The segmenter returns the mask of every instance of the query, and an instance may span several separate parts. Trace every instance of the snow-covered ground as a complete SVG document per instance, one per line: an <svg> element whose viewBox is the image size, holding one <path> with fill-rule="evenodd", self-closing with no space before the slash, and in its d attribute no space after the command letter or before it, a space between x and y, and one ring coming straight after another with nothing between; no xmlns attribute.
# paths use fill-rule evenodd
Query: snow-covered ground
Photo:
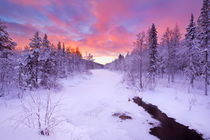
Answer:
<svg viewBox="0 0 210 140"><path fill-rule="evenodd" d="M128 100L137 95L143 98L143 100L158 106L160 110L166 113L169 117L173 117L177 121L194 129L203 134L204 134L204 138L210 138L210 125L209 121L210 111L210 96L206 96L202 94L202 89L193 90L189 93L185 84L180 81L174 84L169 86L166 81L160 81L158 88L152 91L150 90L146 90L140 93L135 93L133 90L126 88L126 85L122 84L122 74L105 70L91 70L92 74L87 75L87 74L80 75L59 81L62 86L61 91L55 91L51 95L52 100L56 101L61 98L59 109L55 114L58 118L62 118L63 121L55 128L54 133L49 136L44 136L38 135L37 129L29 128L24 125L24 122L21 121L24 114L21 114L22 104L20 99L0 99L0 139L5 140L24 140L28 139L33 140L100 140L152 140L157 138L149 134L149 130L152 126L147 123L151 122L156 125L160 124L156 120L152 119L149 114L145 112L142 108L138 106L131 101ZM115 113L126 113L133 118L131 120L121 120L120 118L112 116ZM36 95L44 96L47 91L41 91ZM22 101L23 103L29 101L27 95Z"/></svg>
<svg viewBox="0 0 210 140"><path fill-rule="evenodd" d="M209 121L210 113L210 96L205 96L203 87L198 84L198 82L195 88L189 90L189 85L183 79L176 82L170 85L167 84L167 80L162 79L161 81L160 79L158 86L155 90L151 91L152 90L146 90L140 93L139 92L139 96L143 98L143 100L154 105L158 106L159 109L168 115L168 116L176 119L176 121L187 126L189 126L189 128L194 129L198 132L202 134L203 134L203 138L208 139L210 139L210 125Z"/></svg>
<svg viewBox="0 0 210 140"><path fill-rule="evenodd" d="M125 88L125 87L121 82L122 74L117 73L106 70L93 70L91 75L81 75L65 80L61 80L62 90L51 95L52 100L56 101L61 97L59 109L55 114L64 120L62 123L55 128L54 134L47 136L38 135L36 129L28 128L23 125L15 128L16 125L24 122L17 121L22 107L19 99L10 99L6 100L0 99L0 139L7 140L24 140L28 139L33 140L37 140L41 139L48 140L115 140L156 140L157 138L149 134L149 130L152 126L147 123L151 122L158 125L158 122L150 117L151 116L141 108L128 99L131 98L136 94L130 90ZM133 118L130 120L122 120L117 117L113 117L112 114L119 112L126 113ZM43 97L46 92L42 91L39 95ZM22 102L26 102L29 98L25 97Z"/></svg>

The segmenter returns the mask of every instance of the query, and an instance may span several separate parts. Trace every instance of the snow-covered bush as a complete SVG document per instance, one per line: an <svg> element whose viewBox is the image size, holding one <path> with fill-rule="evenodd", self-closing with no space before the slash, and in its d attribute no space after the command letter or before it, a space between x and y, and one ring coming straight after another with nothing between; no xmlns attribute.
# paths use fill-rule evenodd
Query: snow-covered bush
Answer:
<svg viewBox="0 0 210 140"><path fill-rule="evenodd" d="M24 125L25 125L30 128L34 128L39 130L39 134L49 136L51 132L52 133L54 132L54 128L59 125L62 121L61 117L57 116L55 112L56 112L59 110L60 104L60 99L54 102L55 101L52 101L50 92L49 92L44 95L42 95L38 93L30 93L28 97L26 97L27 99L22 102L22 107L23 111L19 117Z"/></svg>

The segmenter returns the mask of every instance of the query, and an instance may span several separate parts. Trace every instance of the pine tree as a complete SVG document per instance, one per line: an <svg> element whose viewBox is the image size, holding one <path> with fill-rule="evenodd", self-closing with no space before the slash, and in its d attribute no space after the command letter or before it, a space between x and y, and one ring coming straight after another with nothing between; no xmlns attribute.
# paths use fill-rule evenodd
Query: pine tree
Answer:
<svg viewBox="0 0 210 140"><path fill-rule="evenodd" d="M7 27L1 20L0 23L0 49L1 53L3 51L5 51L5 53L9 50L13 50L14 48L17 44L15 42L14 43L10 37L8 32L6 31ZM5 55L4 53L4 57L7 57L6 53ZM11 53L10 51L9 53Z"/></svg>
<svg viewBox="0 0 210 140"><path fill-rule="evenodd" d="M148 70L149 78L149 83L151 84L151 88L154 88L155 84L155 79L157 72L158 67L157 62L158 55L157 50L158 43L157 42L157 33L156 28L154 24L152 24L152 26L151 30L149 34L149 66Z"/></svg>
<svg viewBox="0 0 210 140"><path fill-rule="evenodd" d="M67 77L67 56L64 42L63 44L62 51L62 69L61 70L63 71L61 71L63 79L65 77Z"/></svg>
<svg viewBox="0 0 210 140"><path fill-rule="evenodd" d="M61 47L61 42L58 42L57 47L57 57L58 71L58 77L61 78L63 77L63 72L62 74L63 68L63 56L62 58L63 54L63 51Z"/></svg>
<svg viewBox="0 0 210 140"><path fill-rule="evenodd" d="M52 71L52 72L54 76L54 78L57 78L58 76L58 66L57 55L57 51L56 47L52 44L51 45L51 50L50 57L52 60L53 66L54 64Z"/></svg>
<svg viewBox="0 0 210 140"><path fill-rule="evenodd" d="M92 69L94 68L93 60L94 62L93 55L89 53L88 55L86 54L85 58L86 62L85 60L86 64L85 63L86 67L85 69L87 69L85 70Z"/></svg>
<svg viewBox="0 0 210 140"><path fill-rule="evenodd" d="M50 56L50 54L52 50L51 44L49 40L48 39L47 33L46 35L45 33L43 40L42 39L41 53L40 51L41 55L40 53L40 59L46 61Z"/></svg>
<svg viewBox="0 0 210 140"><path fill-rule="evenodd" d="M72 57L71 59L72 55L69 48L68 47L66 51L67 63L66 61L67 65L67 71L68 73L72 73L73 72L72 63Z"/></svg>
<svg viewBox="0 0 210 140"><path fill-rule="evenodd" d="M198 24L197 31L198 29L198 34L197 38L199 42L199 46L202 57L200 62L202 67L201 72L202 77L204 77L205 93L205 95L208 95L207 88L208 84L209 86L210 67L210 61L209 63L210 55L210 38L209 40L210 34L210 22L209 18L210 14L210 4L209 0L203 0L203 4L200 15L197 22Z"/></svg>
<svg viewBox="0 0 210 140"><path fill-rule="evenodd" d="M18 94L18 98L22 98L23 96L24 91L25 91L27 86L26 79L24 63L21 57L18 61L18 73L17 77L18 75L17 80L17 84L19 89Z"/></svg>
<svg viewBox="0 0 210 140"><path fill-rule="evenodd" d="M53 53L50 41L48 39L47 35L45 34L42 42L42 46L40 55L42 63L41 70L41 80L40 82L41 86L46 87L44 88L50 89L52 86L55 79L54 72L55 66L54 68L55 64L53 60L52 53Z"/></svg>
<svg viewBox="0 0 210 140"><path fill-rule="evenodd" d="M25 68L26 66L27 80L27 84L30 89L34 88L38 88L39 82L38 84L39 80L38 82L40 71L40 50L42 45L42 41L40 37L39 38L39 34L37 31L32 39L30 39L31 41L29 44L30 51L28 56L25 61L26 61L26 65Z"/></svg>
<svg viewBox="0 0 210 140"><path fill-rule="evenodd" d="M80 66L80 62L82 61L80 61L82 57L81 53L78 47L77 46L75 53L73 53L73 57L74 67L74 71L78 72L81 71Z"/></svg>
<svg viewBox="0 0 210 140"><path fill-rule="evenodd" d="M122 71L124 66L124 56L121 54L119 54L118 59L117 70Z"/></svg>
<svg viewBox="0 0 210 140"><path fill-rule="evenodd" d="M187 63L188 63L185 69L185 72L189 80L192 87L193 87L194 81L197 75L198 75L199 69L199 56L198 49L196 45L196 34L197 34L196 30L196 26L194 21L194 17L192 13L191 18L189 26L188 24L187 32L185 36L185 40L186 52L185 54L186 58L185 58Z"/></svg>
<svg viewBox="0 0 210 140"><path fill-rule="evenodd" d="M3 96L4 96L6 88L10 88L7 86L11 85L11 83L14 79L14 69L15 63L13 58L12 57L14 53L13 52L14 48L16 45L16 43L12 41L12 40L9 35L9 34L6 30L7 27L6 26L3 22L0 21L0 97Z"/></svg>

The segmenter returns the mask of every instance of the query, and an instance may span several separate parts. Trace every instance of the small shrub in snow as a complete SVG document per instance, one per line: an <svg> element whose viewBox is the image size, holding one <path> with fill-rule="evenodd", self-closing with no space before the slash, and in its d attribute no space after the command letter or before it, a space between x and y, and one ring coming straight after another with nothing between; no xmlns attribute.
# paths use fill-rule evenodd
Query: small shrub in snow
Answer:
<svg viewBox="0 0 210 140"><path fill-rule="evenodd" d="M195 104L196 106L197 98L196 97L192 97L192 96L188 99L189 103L189 110L190 112L192 108Z"/></svg>
<svg viewBox="0 0 210 140"><path fill-rule="evenodd" d="M51 98L50 93L48 93L45 95L41 95L37 93L35 94L30 93L30 95L27 100L28 101L23 102L22 106L23 108L23 112L21 116L20 116L23 122L27 127L31 128L35 128L39 130L39 134L42 135L49 136L51 132L52 133L54 132L54 128L58 125L59 125L62 120L57 116L55 112L57 111L60 104L60 100L53 102Z"/></svg>

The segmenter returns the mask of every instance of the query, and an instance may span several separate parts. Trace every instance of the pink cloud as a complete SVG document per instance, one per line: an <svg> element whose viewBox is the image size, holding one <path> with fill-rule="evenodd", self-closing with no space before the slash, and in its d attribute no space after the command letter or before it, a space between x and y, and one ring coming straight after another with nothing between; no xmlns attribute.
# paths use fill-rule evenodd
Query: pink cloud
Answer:
<svg viewBox="0 0 210 140"><path fill-rule="evenodd" d="M8 17L8 21L12 18L12 22L8 22L9 30L14 38L18 43L19 46L25 46L33 35L35 31L41 31L42 33L47 33L51 41L56 45L58 41L65 42L68 46L75 47L80 46L83 53L90 52L98 56L105 56L103 55L111 56L118 55L119 52L125 53L132 49L132 43L136 38L136 34L141 31L147 31L148 27L153 23L155 23L160 37L165 31L167 27L173 28L177 23L180 27L182 34L184 34L186 26L188 25L190 14L193 13L198 17L202 2L197 0L118 0L47 0L43 1L27 0L2 0L6 3L11 3L15 9L19 12L19 16L16 11L12 13L4 8L4 10L0 10L4 17ZM24 7L30 7L24 12ZM22 21L21 24L17 22Z"/></svg>

